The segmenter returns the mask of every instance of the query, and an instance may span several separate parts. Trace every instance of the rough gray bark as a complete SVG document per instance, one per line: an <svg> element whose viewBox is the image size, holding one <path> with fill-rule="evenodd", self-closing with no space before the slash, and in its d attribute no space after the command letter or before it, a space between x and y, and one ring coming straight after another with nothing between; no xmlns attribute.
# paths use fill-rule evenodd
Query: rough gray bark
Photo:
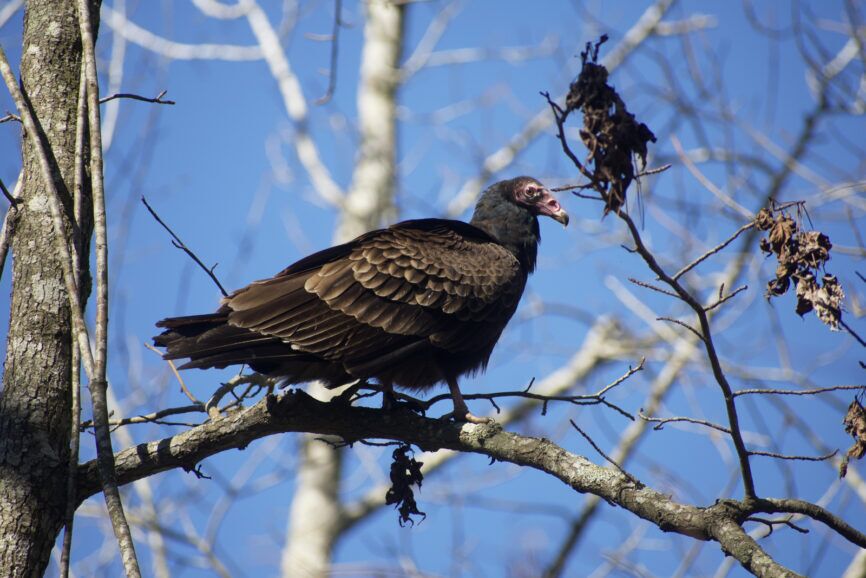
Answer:
<svg viewBox="0 0 866 578"><path fill-rule="evenodd" d="M23 135L23 186L17 226L13 240L12 296L2 396L0 400L0 565L2 576L41 576L48 562L51 548L63 522L70 430L71 324L67 295L56 250L50 240L54 235L47 191L33 144L36 135ZM32 0L26 7L21 77L23 90L33 109L46 145L52 152L52 167L68 216L72 213L71 185L74 179L77 101L81 60L80 31L74 2ZM83 223L82 238L89 239L90 223ZM89 283L82 283L84 294Z"/></svg>

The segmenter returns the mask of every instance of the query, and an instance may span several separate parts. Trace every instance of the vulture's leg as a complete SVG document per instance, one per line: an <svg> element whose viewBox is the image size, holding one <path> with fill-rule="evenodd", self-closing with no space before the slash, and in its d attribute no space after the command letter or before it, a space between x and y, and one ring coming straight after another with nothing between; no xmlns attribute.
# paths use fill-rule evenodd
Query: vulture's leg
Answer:
<svg viewBox="0 0 866 578"><path fill-rule="evenodd" d="M394 391L392 382L381 382L383 398L382 401L382 409L385 411L390 411L394 410L398 403Z"/></svg>
<svg viewBox="0 0 866 578"><path fill-rule="evenodd" d="M449 377L447 380L449 388L453 401L454 407L453 416L456 421L464 421L477 424L482 424L494 422L492 418L476 416L470 412L461 393L456 379Z"/></svg>

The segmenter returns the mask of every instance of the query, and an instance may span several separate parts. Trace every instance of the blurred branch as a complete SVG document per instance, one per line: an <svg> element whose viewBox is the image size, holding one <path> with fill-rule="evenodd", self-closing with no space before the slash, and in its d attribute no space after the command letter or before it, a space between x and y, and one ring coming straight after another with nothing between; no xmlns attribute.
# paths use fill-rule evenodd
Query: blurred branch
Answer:
<svg viewBox="0 0 866 578"><path fill-rule="evenodd" d="M682 162L697 180L710 192L726 206L736 212L742 217L749 220L755 219L753 213L738 203L729 195L714 184L700 171L685 152L679 140L676 136L672 135L671 138L672 143ZM683 273L677 273L674 277L675 280ZM737 233L738 235L742 230Z"/></svg>
<svg viewBox="0 0 866 578"><path fill-rule="evenodd" d="M9 0L0 10L0 28L2 28L9 20L24 4L24 0Z"/></svg>
<svg viewBox="0 0 866 578"><path fill-rule="evenodd" d="M157 35L141 27L129 20L122 14L103 3L101 10L101 22L130 42L162 56L175 60L206 60L247 61L260 60L264 57L262 49L258 46L245 46L222 44L186 44L172 41Z"/></svg>
<svg viewBox="0 0 866 578"><path fill-rule="evenodd" d="M295 132L293 141L298 159L305 168L316 191L326 202L338 207L343 203L343 192L332 178L330 172L320 158L317 147L309 132L308 113L307 104L300 83L291 68L288 58L281 45L280 40L267 15L255 0L249 0L246 4L247 10L245 14L251 30L255 36L264 58L281 94L286 112L293 123Z"/></svg>
<svg viewBox="0 0 866 578"><path fill-rule="evenodd" d="M498 48L477 47L461 48L431 52L421 57L417 62L409 62L401 68L401 80L404 81L424 68L465 64L487 60L500 60L510 63L517 63L532 59L548 56L556 49L559 43L556 37L546 36L538 45L504 47Z"/></svg>
<svg viewBox="0 0 866 578"><path fill-rule="evenodd" d="M330 55L330 62L328 72L328 85L325 94L314 101L318 105L325 104L330 101L333 96L336 87L339 46L339 34L342 23L341 15L342 9L342 0L334 0L334 14L332 30L330 37L331 46Z"/></svg>

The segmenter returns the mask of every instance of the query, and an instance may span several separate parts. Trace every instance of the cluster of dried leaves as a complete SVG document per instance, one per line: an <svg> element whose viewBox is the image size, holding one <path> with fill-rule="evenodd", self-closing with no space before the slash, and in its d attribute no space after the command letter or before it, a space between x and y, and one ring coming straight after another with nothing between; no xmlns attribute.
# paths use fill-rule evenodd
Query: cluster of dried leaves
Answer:
<svg viewBox="0 0 866 578"><path fill-rule="evenodd" d="M830 259L831 242L826 235L818 231L803 231L794 219L784 211L778 212L776 216L768 209L761 209L756 218L756 225L768 235L761 239L760 247L766 253L775 255L778 262L776 277L768 283L767 298L784 295L793 283L797 300L796 312L801 316L813 310L820 320L834 330L838 329L842 313L843 290L836 277L823 271L825 263Z"/></svg>
<svg viewBox="0 0 866 578"><path fill-rule="evenodd" d="M854 439L854 444L849 448L840 465L840 477L845 477L850 458L861 459L866 453L866 410L856 397L849 406L843 422L845 428L845 432L851 435Z"/></svg>
<svg viewBox="0 0 866 578"><path fill-rule="evenodd" d="M387 491L385 500L387 505L396 504L399 512L399 522L402 527L407 522L414 526L414 521L411 516L416 515L422 516L422 522L427 513L418 510L413 491L411 486L417 484L420 489L423 479L421 468L424 462L419 462L409 455L412 450L408 444L401 444L392 454L393 461L390 470L391 488Z"/></svg>
<svg viewBox="0 0 866 578"><path fill-rule="evenodd" d="M587 44L586 49L581 53L582 69L576 81L571 84L566 100L566 114L575 110L583 113L583 126L578 134L588 151L587 162L593 166L594 188L601 191L605 204L605 214L618 211L625 201L626 191L636 176L632 155L638 156L645 167L648 141L656 142L656 137L646 125L637 121L613 87L607 84L608 72L604 66L597 63L599 47L608 39L605 34L593 45Z"/></svg>

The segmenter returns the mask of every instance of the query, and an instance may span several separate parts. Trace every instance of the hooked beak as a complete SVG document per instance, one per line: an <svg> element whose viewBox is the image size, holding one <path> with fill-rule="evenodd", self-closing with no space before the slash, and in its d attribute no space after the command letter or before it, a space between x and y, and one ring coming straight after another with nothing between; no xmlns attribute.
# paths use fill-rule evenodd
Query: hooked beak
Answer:
<svg viewBox="0 0 866 578"><path fill-rule="evenodd" d="M566 228L569 221L569 216L559 203L553 196L549 190L544 189L542 196L536 204L538 214L548 216L562 224Z"/></svg>

